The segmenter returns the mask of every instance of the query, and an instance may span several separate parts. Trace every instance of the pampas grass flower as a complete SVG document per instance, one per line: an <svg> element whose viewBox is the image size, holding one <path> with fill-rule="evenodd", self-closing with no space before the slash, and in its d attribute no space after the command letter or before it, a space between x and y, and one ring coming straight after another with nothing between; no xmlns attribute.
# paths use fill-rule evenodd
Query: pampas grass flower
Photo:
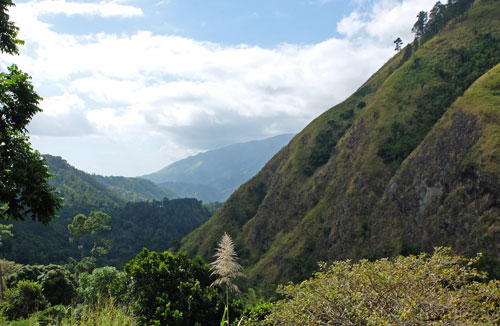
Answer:
<svg viewBox="0 0 500 326"><path fill-rule="evenodd" d="M215 255L216 260L211 263L212 267L212 274L218 277L212 284L212 286L225 285L226 291L226 304L223 319L221 324L229 325L229 290L236 292L240 291L238 288L233 282L234 279L241 276L244 276L242 266L237 262L238 258L234 248L234 244L230 236L225 232L218 244Z"/></svg>

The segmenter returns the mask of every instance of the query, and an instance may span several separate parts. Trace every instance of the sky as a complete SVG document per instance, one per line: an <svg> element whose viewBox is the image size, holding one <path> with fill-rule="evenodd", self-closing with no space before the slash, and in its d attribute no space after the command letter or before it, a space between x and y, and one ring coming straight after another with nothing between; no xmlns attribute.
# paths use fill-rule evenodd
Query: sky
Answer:
<svg viewBox="0 0 500 326"><path fill-rule="evenodd" d="M176 161L197 153L237 143L266 138L285 133L298 133L313 119L351 94L395 53L393 41L399 36L406 43L414 39L410 31L419 10L430 10L436 0L101 0L95 1L39 0L35 1L15 1L16 6L9 9L11 18L20 29L19 38L25 41L18 56L0 55L0 70L14 63L31 76L36 92L45 99L39 104L43 111L34 117L28 128L32 145L42 153L61 156L72 165L87 172L105 175L138 176L154 172Z"/></svg>

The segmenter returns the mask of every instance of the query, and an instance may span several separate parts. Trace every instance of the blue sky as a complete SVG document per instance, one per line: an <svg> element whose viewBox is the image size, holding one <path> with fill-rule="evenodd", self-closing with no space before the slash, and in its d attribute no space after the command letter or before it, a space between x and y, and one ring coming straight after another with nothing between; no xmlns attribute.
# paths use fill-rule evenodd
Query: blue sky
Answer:
<svg viewBox="0 0 500 326"><path fill-rule="evenodd" d="M356 4L348 1L292 0L248 1L208 0L142 1L130 2L143 10L143 15L125 19L119 17L107 18L92 16L71 16L59 15L50 19L54 26L54 31L82 34L102 32L129 33L142 29L149 30L159 34L173 34L185 37L225 44L247 44L268 47L283 43L297 43L307 44L320 42L334 36L339 36L336 30L336 23L350 10L356 7Z"/></svg>
<svg viewBox="0 0 500 326"><path fill-rule="evenodd" d="M234 143L270 137L278 134L299 132L314 118L346 97L358 87L394 53L393 40L399 36L407 43L412 37L410 31L419 10L429 10L435 1L427 0L270 0L266 1L220 0L100 0L96 1L39 0L16 2L16 7L11 9L11 17L21 29L19 36L27 42L17 57L0 56L1 69L14 62L32 76L35 88L45 100L40 104L44 111L35 117L29 127L33 147L44 153L62 156L71 164L87 172L109 175L135 176L150 173L187 156Z"/></svg>

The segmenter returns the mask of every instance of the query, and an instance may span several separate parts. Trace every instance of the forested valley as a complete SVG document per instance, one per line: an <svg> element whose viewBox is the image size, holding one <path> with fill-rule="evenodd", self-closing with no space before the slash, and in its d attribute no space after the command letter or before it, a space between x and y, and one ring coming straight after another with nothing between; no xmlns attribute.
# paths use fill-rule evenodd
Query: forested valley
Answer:
<svg viewBox="0 0 500 326"><path fill-rule="evenodd" d="M500 63L500 2L496 0L450 0L418 14L412 30L416 39L404 46L395 34L395 55L352 95L314 120L224 203L205 203L193 198L169 199L174 194L145 179L90 175L71 166L61 157L42 155L30 146L27 125L39 110L39 98L28 76L15 65L0 74L0 210L0 326L63 325L388 325L500 325ZM18 54L17 28L9 19L8 10L12 1L0 1L0 50L5 54Z"/></svg>

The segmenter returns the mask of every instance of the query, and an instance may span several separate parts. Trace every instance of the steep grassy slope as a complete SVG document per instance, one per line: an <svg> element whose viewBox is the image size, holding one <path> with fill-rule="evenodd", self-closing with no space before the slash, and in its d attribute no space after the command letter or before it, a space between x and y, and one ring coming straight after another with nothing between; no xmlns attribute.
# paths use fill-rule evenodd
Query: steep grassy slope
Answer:
<svg viewBox="0 0 500 326"><path fill-rule="evenodd" d="M392 249L404 244L410 244L417 250L431 250L431 245L450 245L461 252L472 256L479 248L495 257L500 257L500 64L479 79L456 101L417 149L408 158L403 165L388 183L386 190L372 217L373 234L382 233L385 225L393 225L393 236L382 243L372 238L371 243L378 251Z"/></svg>
<svg viewBox="0 0 500 326"><path fill-rule="evenodd" d="M452 105L474 81L500 62L500 2L491 0L478 0L467 13L453 19L435 36L423 44L409 46L391 59L355 93L345 101L327 111L310 124L283 149L252 179L238 189L211 220L183 240L181 249L210 259L217 240L225 230L235 239L242 262L247 267L251 282L264 279L273 283L300 279L308 275L318 260L371 258L426 249L438 244L451 244L466 253L487 249L498 258L498 250L487 243L497 240L498 215L494 215L498 206L498 179L491 179L487 188L482 186L472 187L467 196L460 192L458 182L434 189L432 183L447 175L452 181L463 166L462 151L476 142L462 144L461 139L473 139L475 134L484 135L481 142L495 148L495 134L484 134L489 127L479 124L469 128L467 118L456 118L463 123L454 126L463 133L453 132L452 113L463 98ZM477 145L479 149L466 156L467 167L483 160L488 171L494 171L499 161L495 150L478 150L486 145ZM431 139L440 130L451 138L443 150L449 154L446 160L441 152L432 152ZM484 184L482 171L470 169L468 185ZM487 213L473 207L480 204L478 198L484 201ZM432 211L429 203L435 200L439 209ZM424 152L428 159L423 161L415 160ZM434 178L424 178L425 173L432 173ZM443 215L445 207L455 207ZM484 189L490 189L490 195L483 195ZM476 233L470 235L471 222ZM470 98L477 98L472 88ZM434 124L448 111L439 124Z"/></svg>

